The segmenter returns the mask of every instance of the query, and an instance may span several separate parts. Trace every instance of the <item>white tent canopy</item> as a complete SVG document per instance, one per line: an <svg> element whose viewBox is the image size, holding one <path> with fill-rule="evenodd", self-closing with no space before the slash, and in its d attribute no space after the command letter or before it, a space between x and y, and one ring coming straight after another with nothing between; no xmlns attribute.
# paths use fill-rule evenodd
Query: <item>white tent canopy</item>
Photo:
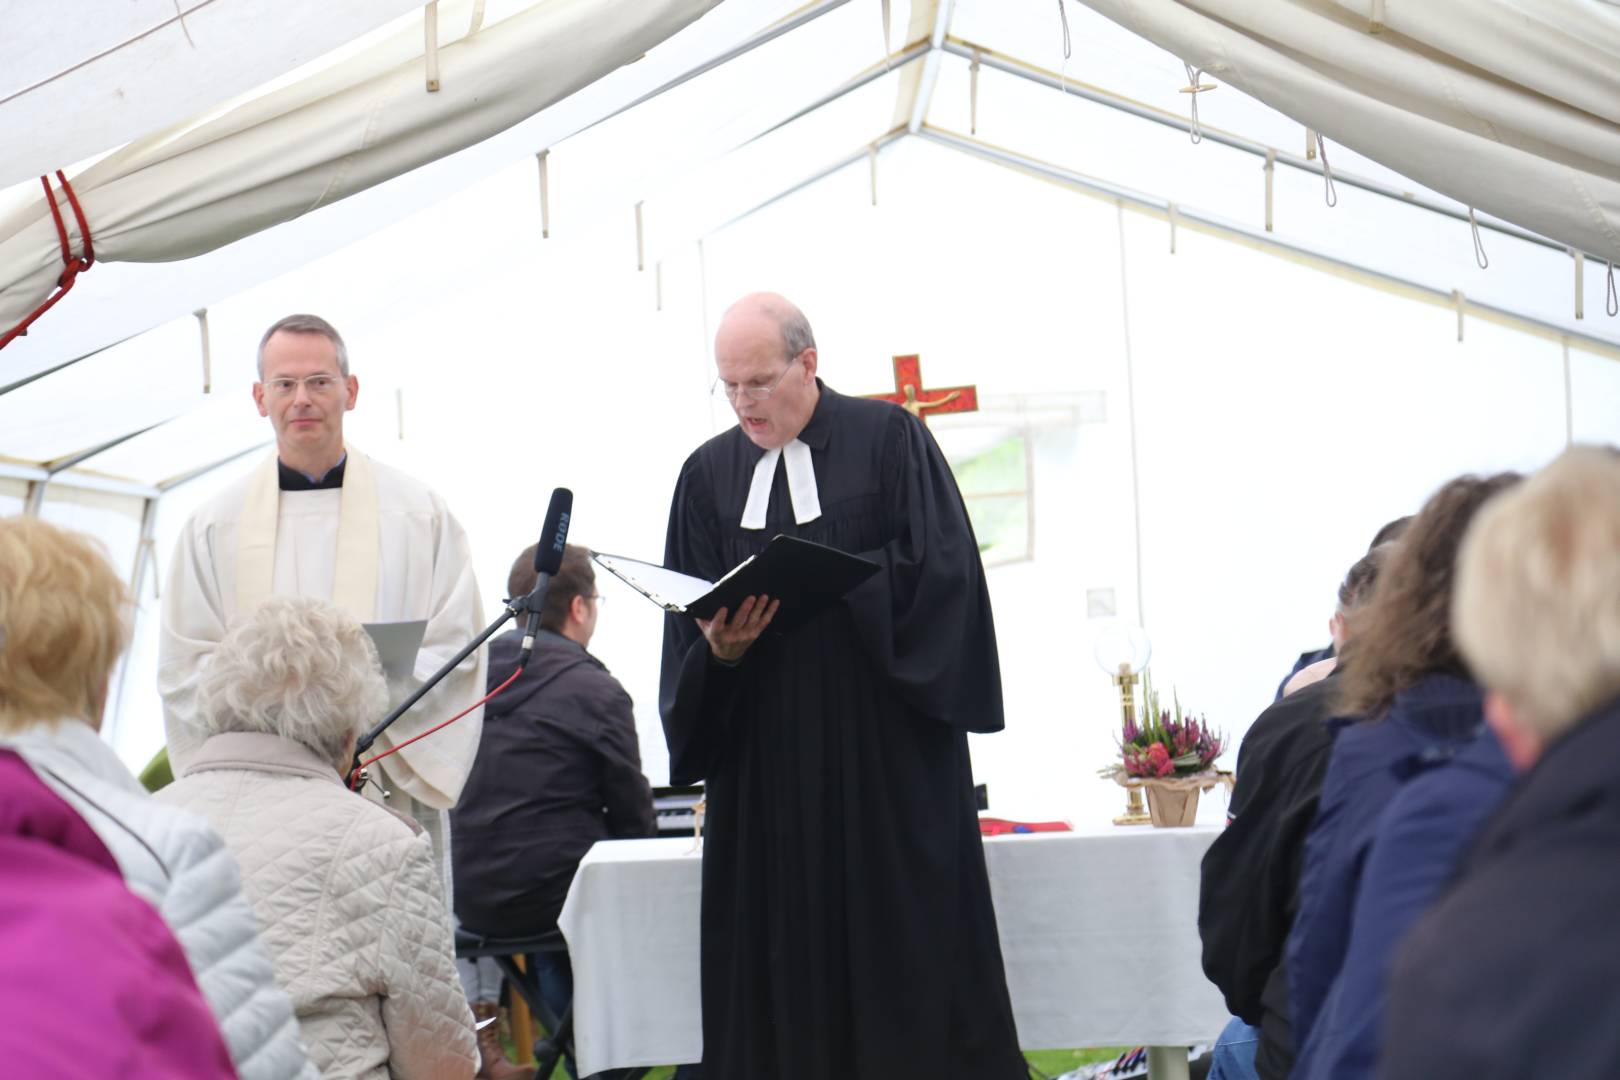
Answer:
<svg viewBox="0 0 1620 1080"><path fill-rule="evenodd" d="M1478 214L1491 267L1477 265L1464 203L1330 142L1339 205L1327 207L1319 160L1306 159L1304 126L1228 84L1198 95L1203 142L1191 142L1182 61L1074 2L1066 5L1069 57L1056 4L1002 0L895 4L887 58L879 3L757 4L728 0L630 65L487 142L206 256L166 266L101 265L0 359L0 389L50 370L0 398L0 513L24 506L98 534L131 572L162 564L189 509L248 466L270 432L248 401L257 336L280 314L315 309L344 330L363 390L346 429L369 453L418 473L444 493L470 534L492 616L512 556L533 538L551 485L576 490L575 538L600 549L657 556L673 477L687 451L730 421L708 392L713 322L738 293L774 286L801 302L817 329L825 378L844 393L889 388L889 356L919 352L929 385L977 384L984 409L933 423L988 541L1010 731L975 743L976 768L999 812L1035 817L1099 813L1120 797L1091 774L1111 753L1112 686L1090 661L1091 641L1113 620L1143 621L1155 643L1155 675L1235 735L1265 703L1295 652L1321 643L1337 580L1377 529L1458 471L1537 467L1571 439L1613 440L1620 388L1620 323L1604 314L1604 274L1590 266L1577 294L1575 260L1519 223ZM664 775L655 706L659 613L613 587L595 646L635 698L649 776ZM162 740L153 686L156 574L147 573L112 740L135 763ZM547 149L547 231L534 152ZM204 391L203 324L190 312L206 305L210 386ZM695 69L699 74L620 112L640 97Z"/></svg>

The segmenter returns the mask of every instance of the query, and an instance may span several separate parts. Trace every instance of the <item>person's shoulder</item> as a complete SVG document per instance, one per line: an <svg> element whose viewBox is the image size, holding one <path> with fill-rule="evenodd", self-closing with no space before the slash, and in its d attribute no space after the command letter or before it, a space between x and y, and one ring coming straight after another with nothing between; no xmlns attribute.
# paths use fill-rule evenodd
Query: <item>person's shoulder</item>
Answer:
<svg viewBox="0 0 1620 1080"><path fill-rule="evenodd" d="M222 523L231 523L240 519L246 502L247 495L254 478L254 472L232 481L207 499L192 512L185 525L185 533L194 536Z"/></svg>
<svg viewBox="0 0 1620 1080"><path fill-rule="evenodd" d="M913 418L906 410L891 402L880 399L846 395L826 388L832 403L837 411L839 422L844 423L850 422L886 426L904 426Z"/></svg>
<svg viewBox="0 0 1620 1080"><path fill-rule="evenodd" d="M394 466L368 456L368 460L376 477L380 497L385 500L383 508L450 516L447 502L437 492L424 481Z"/></svg>
<svg viewBox="0 0 1620 1080"><path fill-rule="evenodd" d="M681 474L683 479L694 470L701 468L736 452L740 444L745 438L739 426L735 424L703 441L690 453L683 464Z"/></svg>
<svg viewBox="0 0 1620 1080"><path fill-rule="evenodd" d="M1291 738L1324 743L1332 740L1325 723L1330 712L1336 687L1333 680L1325 679L1304 687L1272 703L1263 710L1253 723L1243 741L1246 748L1252 740L1266 741L1281 738Z"/></svg>

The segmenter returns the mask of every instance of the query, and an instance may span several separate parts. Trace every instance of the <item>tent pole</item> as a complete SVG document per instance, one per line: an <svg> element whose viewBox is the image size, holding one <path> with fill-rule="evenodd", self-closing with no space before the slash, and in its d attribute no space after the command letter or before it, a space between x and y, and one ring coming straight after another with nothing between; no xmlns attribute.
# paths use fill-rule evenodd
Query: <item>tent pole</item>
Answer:
<svg viewBox="0 0 1620 1080"><path fill-rule="evenodd" d="M1126 384L1126 395L1130 458L1137 609L1136 623L1145 630L1146 626L1142 565L1142 535L1138 445L1134 387L1134 364L1131 344L1127 262L1123 204L1116 204L1120 263L1120 280Z"/></svg>
<svg viewBox="0 0 1620 1080"><path fill-rule="evenodd" d="M820 0L788 18L756 34L723 53L664 83L640 97L573 133L578 134L614 118L618 115L729 62L846 4L850 0Z"/></svg>
<svg viewBox="0 0 1620 1080"><path fill-rule="evenodd" d="M110 743L120 728L124 701L126 696L127 679L134 638L138 632L141 616L140 595L149 563L155 562L155 529L159 498L153 496L146 499L143 506L142 523L131 577L130 596L132 605L131 628L131 646L125 649L119 660L113 694L110 701L111 713L105 718L102 733L103 738Z"/></svg>
<svg viewBox="0 0 1620 1080"><path fill-rule="evenodd" d="M1437 288L1408 278L1364 266L1178 205L1175 210L1178 227L1211 235L1402 296L1454 311L1458 306L1452 290ZM1025 174L1052 181L1072 190L1121 205L1124 209L1168 220L1169 200L1103 182L1060 166L925 124L918 137ZM1568 340L1576 347L1620 361L1620 344L1569 330L1518 311L1468 298L1462 302L1466 314L1550 341Z"/></svg>
<svg viewBox="0 0 1620 1080"><path fill-rule="evenodd" d="M1190 133L1193 126L1188 119L1155 109L1107 91L1070 80L1035 66L996 53L972 42L949 37L941 48L949 54L1040 85L1171 128ZM1334 169L1333 180L1389 199L1461 221L1469 221L1467 209L1458 209L1429 197ZM1204 139L1263 158L1271 159L1317 176L1324 175L1321 161L1284 152L1260 143L1201 125L1199 131ZM1566 251L1568 246L1506 222L1479 221L1481 227L1553 250Z"/></svg>

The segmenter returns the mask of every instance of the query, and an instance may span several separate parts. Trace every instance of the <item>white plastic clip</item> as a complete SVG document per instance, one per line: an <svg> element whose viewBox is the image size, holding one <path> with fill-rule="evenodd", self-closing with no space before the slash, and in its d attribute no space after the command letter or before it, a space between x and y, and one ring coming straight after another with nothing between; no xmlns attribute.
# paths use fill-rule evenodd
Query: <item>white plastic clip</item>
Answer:
<svg viewBox="0 0 1620 1080"><path fill-rule="evenodd" d="M440 88L440 82L438 56L438 7L437 0L430 0L424 11L424 56L426 63L426 88L428 92L437 92Z"/></svg>
<svg viewBox="0 0 1620 1080"><path fill-rule="evenodd" d="M1275 149L1267 148L1264 167L1265 179L1265 214L1264 221L1265 231L1273 232L1274 184L1276 153Z"/></svg>
<svg viewBox="0 0 1620 1080"><path fill-rule="evenodd" d="M201 348L201 356L203 371L203 386L202 391L205 395L211 393L211 346L208 319L208 312L206 308L195 310L193 315L197 318L199 325Z"/></svg>

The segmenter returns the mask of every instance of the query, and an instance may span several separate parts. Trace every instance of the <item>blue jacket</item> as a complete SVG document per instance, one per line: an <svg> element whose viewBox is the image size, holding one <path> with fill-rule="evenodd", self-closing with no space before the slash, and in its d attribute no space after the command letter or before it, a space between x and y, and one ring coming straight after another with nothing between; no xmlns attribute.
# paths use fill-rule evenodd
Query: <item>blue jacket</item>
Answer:
<svg viewBox="0 0 1620 1080"><path fill-rule="evenodd" d="M1353 904L1381 813L1407 780L1433 762L1447 758L1476 735L1483 723L1481 690L1465 676L1436 673L1398 694L1381 719L1350 726L1339 735L1331 753L1315 821L1307 838L1299 891L1299 905L1285 950L1295 1047L1306 1047L1317 1018L1343 962L1349 938Z"/></svg>
<svg viewBox="0 0 1620 1080"><path fill-rule="evenodd" d="M1348 946L1342 968L1297 1063L1294 1075L1299 1080L1369 1080L1374 1075L1381 1046L1388 977L1397 947L1449 882L1470 843L1511 787L1516 776L1495 735L1487 728L1447 764L1410 780L1381 815L1354 904Z"/></svg>

